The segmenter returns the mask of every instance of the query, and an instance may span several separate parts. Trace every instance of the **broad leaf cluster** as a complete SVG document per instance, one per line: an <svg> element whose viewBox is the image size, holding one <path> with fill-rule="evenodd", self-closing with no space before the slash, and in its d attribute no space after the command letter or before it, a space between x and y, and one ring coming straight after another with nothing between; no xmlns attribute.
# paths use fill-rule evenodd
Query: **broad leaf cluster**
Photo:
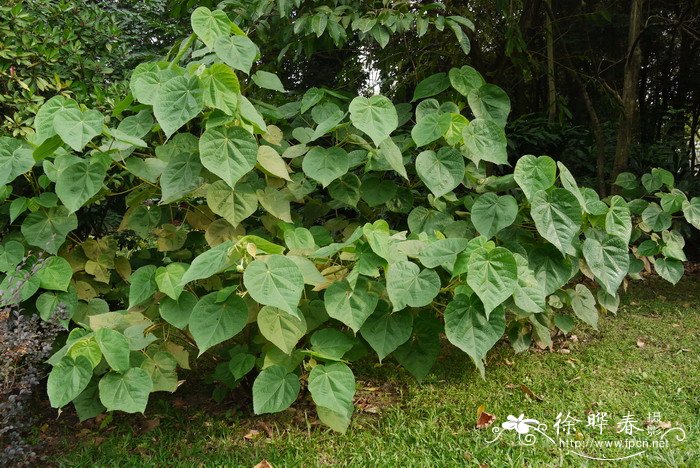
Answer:
<svg viewBox="0 0 700 468"><path fill-rule="evenodd" d="M24 257L42 248L49 256L37 276L3 302L20 301L46 318L60 304L72 316L66 341L51 359L48 393L53 407L72 403L82 419L107 411L144 412L151 392L177 390L180 369L190 369L191 354L209 353L218 364L212 378L220 398L245 379L251 379L255 413L279 412L292 405L306 385L322 421L340 432L347 428L352 414L355 379L349 364L367 354L396 360L419 379L426 377L440 350L440 333L469 356L482 375L489 350L505 335L518 353L533 344L550 346L553 331L569 333L578 320L596 329L600 313L617 311L620 286L653 270L674 284L683 274L683 229L700 226L700 200L675 189L672 173L657 168L638 182L628 173L616 182L631 196L600 199L594 190L579 186L566 167L545 156L522 156L510 175L492 175L494 165L508 165L504 127L511 105L505 93L468 66L430 77L418 87L413 104L314 89L280 106L247 99L240 90L256 86L284 92L278 78L254 70L258 48L224 13L201 7L192 14L193 34L172 61L141 64L132 73L129 98L109 117L61 96L50 99L39 111L33 140L0 139L0 230L0 269L4 290ZM101 236L87 235L82 213L117 201L121 221L114 231Z"/></svg>

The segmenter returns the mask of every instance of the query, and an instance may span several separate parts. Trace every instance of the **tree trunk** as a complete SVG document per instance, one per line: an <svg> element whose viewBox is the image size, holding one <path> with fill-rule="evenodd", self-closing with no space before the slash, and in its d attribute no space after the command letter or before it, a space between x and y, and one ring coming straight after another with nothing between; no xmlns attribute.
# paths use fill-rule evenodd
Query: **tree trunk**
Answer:
<svg viewBox="0 0 700 468"><path fill-rule="evenodd" d="M635 138L635 130L638 112L638 90L641 59L641 52L639 44L639 37L642 21L642 0L632 0L628 36L628 47L624 70L622 104L622 112L619 121L617 142L612 174L612 182L616 179L619 174L627 169L630 151ZM612 185L612 193L619 192L619 187Z"/></svg>
<svg viewBox="0 0 700 468"><path fill-rule="evenodd" d="M549 122L553 122L556 117L556 87L554 71L554 40L553 35L552 20L548 14L545 14L546 47L547 57L547 72L548 94L548 118ZM551 0L545 0L547 7L551 10Z"/></svg>
<svg viewBox="0 0 700 468"><path fill-rule="evenodd" d="M597 188L600 198L606 197L606 185L605 170L606 166L605 147L605 142L602 128L596 111L585 85L578 79L576 79L581 91L585 106L589 115L594 136L596 149L596 176Z"/></svg>

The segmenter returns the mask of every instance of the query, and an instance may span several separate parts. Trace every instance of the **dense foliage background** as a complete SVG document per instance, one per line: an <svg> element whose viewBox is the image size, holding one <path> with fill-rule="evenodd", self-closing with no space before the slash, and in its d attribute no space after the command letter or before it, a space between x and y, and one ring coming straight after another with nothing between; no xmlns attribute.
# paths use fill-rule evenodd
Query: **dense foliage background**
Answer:
<svg viewBox="0 0 700 468"><path fill-rule="evenodd" d="M240 386L251 388L255 413L281 412L308 389L323 422L341 432L350 424L355 383L349 363L372 354L396 360L420 380L428 373L440 350L440 335L469 355L483 376L487 351L504 335L517 352L551 345L551 333L570 333L576 320L596 329L599 313L615 313L626 281L654 272L675 285L683 274L686 241L700 224L696 155L698 112L696 10L676 2L594 2L576 6L551 1L446 3L341 1L103 2L14 1L2 7L0 56L2 123L0 142L0 301L3 337L2 391L13 404L0 406L4 438L26 429L18 409L41 379L41 360L51 350L48 396L54 408L72 403L82 420L106 411L144 412L151 392L175 390L196 353L218 400ZM14 438L6 443L5 457L30 456ZM53 343L59 326L68 330Z"/></svg>

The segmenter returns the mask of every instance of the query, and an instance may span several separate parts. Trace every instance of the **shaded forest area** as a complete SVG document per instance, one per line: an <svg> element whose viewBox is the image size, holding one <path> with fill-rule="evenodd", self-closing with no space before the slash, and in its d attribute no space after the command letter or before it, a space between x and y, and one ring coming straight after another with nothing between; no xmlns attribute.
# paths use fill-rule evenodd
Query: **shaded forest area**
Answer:
<svg viewBox="0 0 700 468"><path fill-rule="evenodd" d="M620 188L612 184L622 171L640 174L652 166L665 167L683 181L681 188L697 194L700 189L698 151L700 117L700 11L696 0L613 1L543 0L487 0L434 2L333 0L311 1L280 1L132 0L53 2L31 0L9 2L3 9L0 29L5 37L0 62L0 113L4 114L3 131L16 134L31 125L31 115L45 99L60 91L107 107L125 94L124 73L141 60L168 54L167 47L189 27L189 13L198 6L221 7L260 45L267 69L280 75L287 89L300 94L312 86L344 89L351 93L372 88L399 101L409 102L415 86L432 74L469 63L510 95L513 109L507 130L512 161L524 154L548 154L566 163L584 181L604 195ZM455 40L446 40L445 29L456 29L452 21L389 28L393 18L420 8L438 13L444 18L467 18L475 24L455 32ZM11 14L12 8L23 7L26 16L18 19ZM21 43L25 52L12 54Z"/></svg>

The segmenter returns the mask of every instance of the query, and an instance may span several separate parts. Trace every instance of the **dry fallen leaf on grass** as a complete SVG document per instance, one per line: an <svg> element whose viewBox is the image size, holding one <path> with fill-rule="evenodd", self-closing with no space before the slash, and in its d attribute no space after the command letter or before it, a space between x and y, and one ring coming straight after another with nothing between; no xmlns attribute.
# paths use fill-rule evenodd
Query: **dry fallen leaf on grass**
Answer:
<svg viewBox="0 0 700 468"><path fill-rule="evenodd" d="M530 388L523 384L520 384L520 389L529 397L537 401L543 401L543 398L535 394Z"/></svg>
<svg viewBox="0 0 700 468"><path fill-rule="evenodd" d="M160 424L160 418L152 418L154 419L145 420L142 425L141 429L142 433L146 433L151 431L158 427Z"/></svg>
<svg viewBox="0 0 700 468"><path fill-rule="evenodd" d="M496 419L495 415L486 412L484 405L480 405L477 410L477 414L476 429L485 429L491 426Z"/></svg>
<svg viewBox="0 0 700 468"><path fill-rule="evenodd" d="M260 437L261 435L260 431L259 431L255 429L251 429L245 436L244 434L244 439L249 440L254 440Z"/></svg>
<svg viewBox="0 0 700 468"><path fill-rule="evenodd" d="M254 468L273 468L273 465L269 463L266 459L264 459L254 466Z"/></svg>

